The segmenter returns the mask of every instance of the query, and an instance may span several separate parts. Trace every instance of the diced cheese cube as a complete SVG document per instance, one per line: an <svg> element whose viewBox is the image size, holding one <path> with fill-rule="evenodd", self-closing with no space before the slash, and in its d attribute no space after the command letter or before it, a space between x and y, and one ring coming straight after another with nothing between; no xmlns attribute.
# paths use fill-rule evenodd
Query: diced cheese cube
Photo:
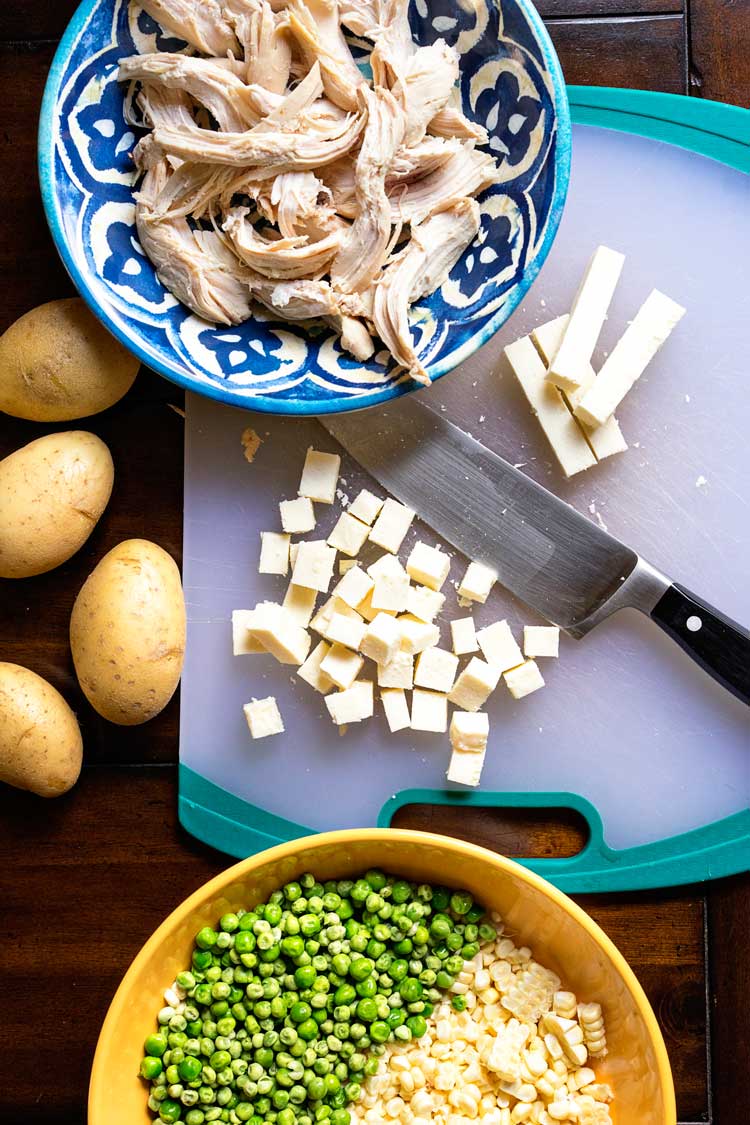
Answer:
<svg viewBox="0 0 750 1125"><path fill-rule="evenodd" d="M388 497L384 502L383 507L369 535L369 539L384 549L393 553L397 553L416 514L413 510Z"/></svg>
<svg viewBox="0 0 750 1125"><path fill-rule="evenodd" d="M297 557L299 550L300 542L292 542L289 549L290 563L292 569L296 563Z"/></svg>
<svg viewBox="0 0 750 1125"><path fill-rule="evenodd" d="M577 418L577 420L594 455L600 461L615 454L626 451L628 447L617 420L613 415L601 426L592 426ZM565 314L532 330L531 337L546 366L556 353L562 341L570 315ZM586 371L586 380L577 390L562 394L567 408L572 414L597 376L590 363Z"/></svg>
<svg viewBox="0 0 750 1125"><path fill-rule="evenodd" d="M361 652L379 664L388 664L400 649L401 639L401 632L397 619L386 613L378 613L366 630L359 646Z"/></svg>
<svg viewBox="0 0 750 1125"><path fill-rule="evenodd" d="M406 563L406 570L412 579L434 591L439 591L448 576L450 568L450 558L444 552L419 540L413 548Z"/></svg>
<svg viewBox="0 0 750 1125"><path fill-rule="evenodd" d="M249 624L253 619L254 610L233 610L232 616L233 655L254 654L259 654L266 651L263 645L253 637L249 630Z"/></svg>
<svg viewBox="0 0 750 1125"><path fill-rule="evenodd" d="M436 625L422 621L410 614L405 614L397 618L401 634L401 648L411 655L415 655L427 649L439 645L440 631Z"/></svg>
<svg viewBox="0 0 750 1125"><path fill-rule="evenodd" d="M595 251L588 265L572 307L569 321L560 346L549 366L548 379L563 390L574 391L585 381L587 370L625 260L623 254L600 245Z"/></svg>
<svg viewBox="0 0 750 1125"><path fill-rule="evenodd" d="M453 687L459 661L455 655L437 647L432 647L424 650L419 654L416 660L414 680L415 685L430 689L434 691L448 693Z"/></svg>
<svg viewBox="0 0 750 1125"><path fill-rule="evenodd" d="M399 689L382 689L381 697L389 729L393 733L410 727L410 714L404 691Z"/></svg>
<svg viewBox="0 0 750 1125"><path fill-rule="evenodd" d="M361 721L372 716L374 711L373 685L371 681L356 681L346 690L326 696L325 701L326 706L335 724L340 726L346 724Z"/></svg>
<svg viewBox="0 0 750 1125"><path fill-rule="evenodd" d="M545 683L538 666L533 659L528 659L523 664L504 673L505 682L512 696L516 699L521 699L543 687Z"/></svg>
<svg viewBox="0 0 750 1125"><path fill-rule="evenodd" d="M489 730L489 722L488 715L484 712L454 711L450 726L450 739L453 749L465 753L483 753L487 745Z"/></svg>
<svg viewBox="0 0 750 1125"><path fill-rule="evenodd" d="M367 627L363 621L357 621L346 615L334 613L325 634L326 639L331 642L341 644L348 648L355 650L359 649Z"/></svg>
<svg viewBox="0 0 750 1125"><path fill-rule="evenodd" d="M259 573L287 575L289 567L290 535L273 532L261 532L261 549L258 569Z"/></svg>
<svg viewBox="0 0 750 1125"><path fill-rule="evenodd" d="M317 591L295 585L292 581L288 588L283 601L283 606L288 612L295 624L307 627L313 614L317 597Z"/></svg>
<svg viewBox="0 0 750 1125"><path fill-rule="evenodd" d="M343 576L351 569L356 567L357 563L355 559L341 559L338 563L338 573Z"/></svg>
<svg viewBox="0 0 750 1125"><path fill-rule="evenodd" d="M308 449L298 492L299 495L322 503L333 504L335 500L336 489L340 467L340 456L317 451L310 447Z"/></svg>
<svg viewBox="0 0 750 1125"><path fill-rule="evenodd" d="M471 562L457 590L459 597L482 603L485 603L497 578L496 573L484 565L477 562Z"/></svg>
<svg viewBox="0 0 750 1125"><path fill-rule="evenodd" d="M292 534L304 534L314 529L316 523L313 505L310 499L302 496L292 500L281 501L279 505L281 522L283 531Z"/></svg>
<svg viewBox="0 0 750 1125"><path fill-rule="evenodd" d="M596 378L576 408L576 416L591 425L601 425L609 418L671 333L673 329L685 313L684 308L658 290L653 290L605 361Z"/></svg>
<svg viewBox="0 0 750 1125"><path fill-rule="evenodd" d="M367 538L369 533L368 525L363 523L347 512L343 512L327 539L328 545L337 549L348 556L352 557L358 554Z"/></svg>
<svg viewBox="0 0 750 1125"><path fill-rule="evenodd" d="M412 696L411 719L411 729L428 732L443 733L447 730L447 706L448 698L446 694L416 688Z"/></svg>
<svg viewBox="0 0 750 1125"><path fill-rule="evenodd" d="M381 688L386 687L408 689L413 688L413 674L414 660L412 656L400 649L387 664L378 665L378 684Z"/></svg>
<svg viewBox="0 0 750 1125"><path fill-rule="evenodd" d="M322 660L320 666L320 670L331 678L334 684L344 690L349 688L356 678L364 662L362 656L339 644L334 644Z"/></svg>
<svg viewBox="0 0 750 1125"><path fill-rule="evenodd" d="M453 651L457 656L477 652L478 645L474 621L472 617L453 619L450 624Z"/></svg>
<svg viewBox="0 0 750 1125"><path fill-rule="evenodd" d="M358 621L362 620L361 615L336 596L332 595L321 607L310 623L310 627L324 637L334 613L342 614Z"/></svg>
<svg viewBox="0 0 750 1125"><path fill-rule="evenodd" d="M502 672L515 667L523 663L523 653L514 638L507 620L502 620L480 630L477 635L477 641L488 664Z"/></svg>
<svg viewBox="0 0 750 1125"><path fill-rule="evenodd" d="M330 677L321 671L321 664L323 660L330 651L330 647L325 641L321 641L298 670L297 674L318 692L325 694L333 688L334 684Z"/></svg>
<svg viewBox="0 0 750 1125"><path fill-rule="evenodd" d="M348 508L349 513L353 516L367 524L372 525L383 507L383 500L376 496L367 489L363 489Z"/></svg>
<svg viewBox="0 0 750 1125"><path fill-rule="evenodd" d="M451 702L457 706L467 711L476 712L481 708L497 686L501 672L474 656L467 666L459 675L449 697Z"/></svg>
<svg viewBox="0 0 750 1125"><path fill-rule="evenodd" d="M281 663L299 665L306 659L311 645L311 637L303 627L295 624L290 618L287 610L278 604L265 602L257 605L248 622L248 627L254 638Z"/></svg>
<svg viewBox="0 0 750 1125"><path fill-rule="evenodd" d="M339 598L351 607L356 608L374 587L374 580L355 563L346 573L334 588L333 595Z"/></svg>
<svg viewBox="0 0 750 1125"><path fill-rule="evenodd" d="M251 703L245 704L243 708L252 739L257 739L284 732L284 726L275 697L268 697L264 699L253 699Z"/></svg>
<svg viewBox="0 0 750 1125"><path fill-rule="evenodd" d="M395 617L396 611L392 610L383 610L373 607L372 603L372 599L374 591L374 582L373 588L357 606L357 611L366 621L372 621L381 611L389 614Z"/></svg>
<svg viewBox="0 0 750 1125"><path fill-rule="evenodd" d="M416 586L409 589L406 608L409 614L425 622L432 622L442 609L445 601L445 595L441 593L431 590L424 586Z"/></svg>
<svg viewBox="0 0 750 1125"><path fill-rule="evenodd" d="M454 783L474 787L479 786L484 761L485 753L469 753L454 749L452 753L446 776L448 780Z"/></svg>
<svg viewBox="0 0 750 1125"><path fill-rule="evenodd" d="M374 580L375 585L371 595L371 604L373 609L397 612L405 609L409 590L409 579L408 575L396 557L392 555L384 555L368 568L368 573Z"/></svg>
<svg viewBox="0 0 750 1125"><path fill-rule="evenodd" d="M524 626L524 652L527 657L559 657L559 641L560 629L555 626Z"/></svg>
<svg viewBox="0 0 750 1125"><path fill-rule="evenodd" d="M568 478L595 465L596 458L580 427L564 399L562 392L547 379L547 370L530 338L524 337L505 347L505 354L516 378L564 474Z"/></svg>
<svg viewBox="0 0 750 1125"><path fill-rule="evenodd" d="M293 570L292 578L293 584L323 592L327 592L332 578L336 555L335 549L327 546L325 541L313 541L301 542Z"/></svg>

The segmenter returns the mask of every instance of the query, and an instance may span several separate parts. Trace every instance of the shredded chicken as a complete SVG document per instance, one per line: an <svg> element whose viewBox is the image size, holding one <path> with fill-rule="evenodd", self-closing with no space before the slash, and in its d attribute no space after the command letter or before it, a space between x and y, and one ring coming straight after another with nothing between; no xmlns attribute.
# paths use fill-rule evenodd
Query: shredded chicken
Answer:
<svg viewBox="0 0 750 1125"><path fill-rule="evenodd" d="M441 285L479 230L479 207L473 197L501 179L494 157L479 147L487 142L486 131L463 114L458 87L459 57L441 38L424 47L413 42L409 22L409 0L140 0L148 14L193 48L187 53L158 52L120 59L119 78L128 84L127 119L150 130L134 146L133 159L143 178L135 195L138 236L163 285L196 315L214 324L238 325L260 306L279 320L302 324L319 321L335 329L343 349L364 363L373 355L378 337L399 365L421 383L430 378L416 351L409 327L409 306ZM356 36L359 49L369 44L372 81L366 80L352 54L344 29Z"/></svg>
<svg viewBox="0 0 750 1125"><path fill-rule="evenodd" d="M386 269L375 291L373 317L375 329L398 363L404 366L415 380L429 384L429 378L413 347L408 321L408 310L411 303L432 292L441 285L464 251L473 240L479 228L479 207L474 199L463 198L417 224L412 225L410 242Z"/></svg>

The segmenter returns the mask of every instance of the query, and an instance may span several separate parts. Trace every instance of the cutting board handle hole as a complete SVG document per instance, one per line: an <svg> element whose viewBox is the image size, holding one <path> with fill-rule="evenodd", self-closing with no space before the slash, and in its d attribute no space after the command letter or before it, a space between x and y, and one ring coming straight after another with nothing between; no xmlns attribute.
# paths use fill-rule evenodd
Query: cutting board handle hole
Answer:
<svg viewBox="0 0 750 1125"><path fill-rule="evenodd" d="M585 818L575 810L563 807L529 808L472 805L471 827L467 820L464 807L457 805L415 803L403 806L394 813L390 826L396 828L407 828L453 836L484 847L508 857L546 859L569 858L581 852L589 841L589 830Z"/></svg>

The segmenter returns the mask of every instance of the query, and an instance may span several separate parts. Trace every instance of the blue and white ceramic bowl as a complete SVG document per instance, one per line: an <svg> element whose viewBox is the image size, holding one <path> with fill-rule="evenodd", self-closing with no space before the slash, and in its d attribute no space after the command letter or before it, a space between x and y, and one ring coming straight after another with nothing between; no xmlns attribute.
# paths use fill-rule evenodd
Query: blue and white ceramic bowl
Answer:
<svg viewBox="0 0 750 1125"><path fill-rule="evenodd" d="M213 327L188 312L163 288L137 240L132 197L135 175L130 153L136 139L123 115L124 91L117 81L118 58L138 52L181 49L181 43L169 37L131 0L84 0L63 37L50 72L41 113L39 159L42 196L53 238L77 289L106 326L150 367L186 388L237 406L276 413L317 414L369 406L414 389L415 383L392 369L383 351L364 364L341 351L336 336L327 328L309 329L272 320L262 313L236 328ZM490 338L519 304L541 267L557 231L567 189L570 157L570 123L565 89L556 55L542 22L528 0L412 0L411 19L414 36L421 45L443 37L460 52L463 111L487 128L493 153L502 160L503 182L481 196L481 231L441 289L412 307L418 353L434 379L451 370Z"/></svg>

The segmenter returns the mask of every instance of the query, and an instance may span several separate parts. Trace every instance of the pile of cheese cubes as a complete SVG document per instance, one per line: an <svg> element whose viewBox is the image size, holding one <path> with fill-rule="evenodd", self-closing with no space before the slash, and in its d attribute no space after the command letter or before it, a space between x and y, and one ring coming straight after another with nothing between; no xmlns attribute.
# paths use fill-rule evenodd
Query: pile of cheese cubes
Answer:
<svg viewBox="0 0 750 1125"><path fill-rule="evenodd" d="M624 255L602 245L593 253L570 312L536 328L531 334L505 347L505 354L529 404L539 422L566 477L570 477L628 448L614 412L685 313L684 308L658 290L653 290L597 373L590 362L625 261Z"/></svg>
<svg viewBox="0 0 750 1125"><path fill-rule="evenodd" d="M351 1108L352 1124L373 1125L395 1121L410 1125L468 1125L481 1120L482 1125L612 1125L609 1107L614 1095L609 1085L598 1080L593 1068L607 1053L602 1010L598 1003L579 1004L573 992L562 991L559 977L532 959L531 951L503 935L498 917L492 916L501 936L483 947L474 959L465 963L450 992L462 998L458 1012L447 997L429 1018L427 1032L420 1040L389 1043L377 1074L367 1081L361 1101Z"/></svg>
<svg viewBox="0 0 750 1125"><path fill-rule="evenodd" d="M341 462L339 456L308 449L297 498L280 502L281 532L261 532L260 573L292 577L282 603L262 602L253 609L233 611L234 654L268 652L283 664L297 665L299 677L322 695L333 722L341 727L370 718L374 712L374 681L361 675L366 659L372 660L386 720L392 733L404 729L442 733L448 729L448 704L456 705L449 727L452 752L447 778L472 787L479 783L488 740L489 718L481 709L502 678L514 699L520 699L545 685L536 658L558 656L559 630L551 626L525 626L523 653L504 619L477 631L471 615L451 620L452 651L439 647L440 629L434 622L447 600L443 591L452 562L447 553L418 540L403 566L397 556L416 513L393 499L381 499L364 489L341 515L327 538L292 541L292 536L312 533L316 525L315 503L334 504ZM497 575L478 562L470 562L457 588L460 605L486 602ZM249 702L244 709L253 738L283 732L284 726L274 697ZM367 541L385 552L366 568L355 561ZM346 557L338 563L338 578L331 590L338 553ZM314 648L310 630L321 638ZM460 671L460 657L471 657ZM316 604L320 595L328 596L319 608Z"/></svg>

